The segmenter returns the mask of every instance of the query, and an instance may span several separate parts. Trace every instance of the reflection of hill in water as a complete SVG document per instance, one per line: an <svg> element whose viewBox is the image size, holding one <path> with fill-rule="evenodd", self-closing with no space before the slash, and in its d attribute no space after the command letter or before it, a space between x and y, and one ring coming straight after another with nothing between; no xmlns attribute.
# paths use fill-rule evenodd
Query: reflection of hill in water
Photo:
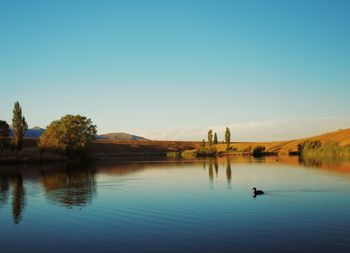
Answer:
<svg viewBox="0 0 350 253"><path fill-rule="evenodd" d="M118 176L122 176L131 174L143 171L149 169L155 170L158 169L166 169L177 168L187 166L198 166L197 161L193 160L152 160L148 161L112 161L98 162L95 167L98 168L98 173ZM171 164L171 166L168 165Z"/></svg>
<svg viewBox="0 0 350 253"><path fill-rule="evenodd" d="M98 169L98 173L121 176L139 172L145 170L150 169L154 170L159 169L168 169L191 166L195 167L200 165L204 168L208 168L209 177L211 182L218 173L218 167L224 166L226 169L226 175L228 180L230 181L232 176L232 172L231 168L239 164L252 163L265 163L272 166L279 166L282 164L290 165L301 168L319 169L336 173L343 173L350 174L350 162L332 161L301 160L296 156L278 156L264 157L256 159L250 156L239 156L237 157L230 157L208 158L195 159L191 158L186 159L171 159L159 161L119 161L99 162L96 166Z"/></svg>
<svg viewBox="0 0 350 253"><path fill-rule="evenodd" d="M302 159L298 157L287 157L289 156L283 157L283 156L278 158L281 163L292 165L299 167L307 167L309 168L322 170L330 172L345 174L350 174L350 162L337 160L321 159L310 159L306 158Z"/></svg>
<svg viewBox="0 0 350 253"><path fill-rule="evenodd" d="M53 202L64 206L68 208L79 207L89 204L92 200L96 192L96 178L95 180L96 170L89 167L78 168L80 167L71 167L63 168L58 170L50 171L42 171L41 174L40 180L43 186L46 191L46 195L49 200Z"/></svg>

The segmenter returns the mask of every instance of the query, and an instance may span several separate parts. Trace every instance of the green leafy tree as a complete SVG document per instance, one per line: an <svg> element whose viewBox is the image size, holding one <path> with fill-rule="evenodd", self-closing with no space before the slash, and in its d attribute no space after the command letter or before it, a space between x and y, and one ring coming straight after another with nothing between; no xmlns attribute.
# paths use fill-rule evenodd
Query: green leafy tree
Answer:
<svg viewBox="0 0 350 253"><path fill-rule="evenodd" d="M96 132L97 134L96 126L92 124L92 120L83 116L77 115L66 115L59 120L53 121L47 128L44 133L40 138L39 147L43 149L55 150L59 151L63 153L70 158L80 156L88 152L92 142L96 139Z"/></svg>
<svg viewBox="0 0 350 253"><path fill-rule="evenodd" d="M213 131L210 129L208 132L208 141L210 147L213 143Z"/></svg>
<svg viewBox="0 0 350 253"><path fill-rule="evenodd" d="M217 134L215 131L213 144L216 145L218 144L218 139Z"/></svg>
<svg viewBox="0 0 350 253"><path fill-rule="evenodd" d="M13 130L13 135L14 143L16 150L21 150L23 146L23 138L25 134L28 129L28 126L26 122L25 118L22 114L22 109L19 103L20 102L15 102L13 112L12 124Z"/></svg>
<svg viewBox="0 0 350 253"><path fill-rule="evenodd" d="M8 123L5 121L0 120L0 151L2 154L7 147L8 149L9 143L9 131L10 129Z"/></svg>
<svg viewBox="0 0 350 253"><path fill-rule="evenodd" d="M230 130L227 126L226 128L225 135L225 141L227 145L227 149L229 149L230 146L231 136Z"/></svg>

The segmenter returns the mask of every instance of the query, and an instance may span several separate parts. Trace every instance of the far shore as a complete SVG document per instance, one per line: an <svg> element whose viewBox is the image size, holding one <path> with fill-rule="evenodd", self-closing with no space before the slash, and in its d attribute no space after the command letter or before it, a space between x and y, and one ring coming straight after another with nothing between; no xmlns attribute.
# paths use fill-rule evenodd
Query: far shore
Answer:
<svg viewBox="0 0 350 253"><path fill-rule="evenodd" d="M119 159L125 157L164 157L168 156L173 157L178 157L183 156L190 157L194 157L197 150L202 144L202 142L186 141L163 141L141 140L97 140L93 142L91 149L91 157L98 160L111 159ZM231 142L228 149L226 143L220 142L214 146L217 151L217 156L247 156L252 155L252 151L254 147L261 146L265 147L265 155L293 155L298 154L298 145L305 140L314 139L320 140L323 143L332 142L336 142L341 146L350 146L350 129L336 131L313 137L286 141L264 142ZM0 154L0 163L17 163L66 161L65 156L48 152L41 152L38 146L39 138L25 138L22 150L18 152L7 150L2 154Z"/></svg>

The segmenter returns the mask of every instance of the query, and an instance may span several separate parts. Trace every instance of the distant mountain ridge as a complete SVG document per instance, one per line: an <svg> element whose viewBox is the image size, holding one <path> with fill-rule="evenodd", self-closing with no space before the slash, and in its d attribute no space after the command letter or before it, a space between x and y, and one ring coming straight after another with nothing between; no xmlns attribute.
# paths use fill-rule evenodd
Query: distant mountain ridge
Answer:
<svg viewBox="0 0 350 253"><path fill-rule="evenodd" d="M98 136L98 139L115 140L147 140L146 138L138 136L125 133L121 132L116 132L118 133L109 133L101 135Z"/></svg>
<svg viewBox="0 0 350 253"><path fill-rule="evenodd" d="M146 138L134 135L121 132L118 132L114 133L110 133L99 135L96 136L97 139L114 140L147 140ZM29 129L28 129L25 135L26 138L38 138L44 133L45 129L37 126ZM10 136L14 135L13 134L13 130L11 127L10 132Z"/></svg>
<svg viewBox="0 0 350 253"><path fill-rule="evenodd" d="M34 138L39 138L44 132L46 130L40 127L36 126L37 127L34 127L30 129L28 129L25 135L25 137Z"/></svg>
<svg viewBox="0 0 350 253"><path fill-rule="evenodd" d="M44 132L46 130L40 127L36 126L37 127L34 127L30 129L28 129L25 135L26 138L39 138ZM13 130L14 129L10 128L10 136L13 136Z"/></svg>

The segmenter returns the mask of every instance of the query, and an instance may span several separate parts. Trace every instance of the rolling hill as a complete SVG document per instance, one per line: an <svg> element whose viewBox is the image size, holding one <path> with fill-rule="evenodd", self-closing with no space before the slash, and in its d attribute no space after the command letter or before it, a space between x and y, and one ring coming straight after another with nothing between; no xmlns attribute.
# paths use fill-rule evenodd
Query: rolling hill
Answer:
<svg viewBox="0 0 350 253"><path fill-rule="evenodd" d="M44 133L45 129L41 128L37 126L38 127L34 127L30 129L28 129L25 135L26 138L38 138ZM13 136L13 130L11 127L10 132L10 136Z"/></svg>
<svg viewBox="0 0 350 253"><path fill-rule="evenodd" d="M111 133L100 135L96 138L98 139L111 140L117 140L126 141L133 140L137 141L138 140L148 140L142 137L125 133L119 132L117 133Z"/></svg>
<svg viewBox="0 0 350 253"><path fill-rule="evenodd" d="M25 135L25 137L36 138L38 138L44 133L45 129L38 127L33 127L35 128L28 129Z"/></svg>
<svg viewBox="0 0 350 253"><path fill-rule="evenodd" d="M303 142L303 141L312 139L315 140L319 140L323 143L331 142L335 142L342 146L350 146L350 128L348 129L339 129L341 130L331 132L316 136L306 138L290 140L285 141L265 142L235 142L230 145L238 151L242 151L247 150L251 147L253 148L257 146L265 146L267 152L275 152L281 154L287 154L290 152L294 152L298 150L298 144ZM226 151L226 144L217 144L217 151Z"/></svg>
<svg viewBox="0 0 350 253"><path fill-rule="evenodd" d="M119 132L115 133L110 133L106 134L98 135L95 137L99 140L103 140L122 141L130 141L135 140L133 141L144 140L148 140L148 139L138 136L130 134ZM37 126L38 127L35 127L28 129L25 135L26 138L38 138L44 133L45 129L42 128ZM13 130L11 129L10 129L10 136L14 135L13 134Z"/></svg>

